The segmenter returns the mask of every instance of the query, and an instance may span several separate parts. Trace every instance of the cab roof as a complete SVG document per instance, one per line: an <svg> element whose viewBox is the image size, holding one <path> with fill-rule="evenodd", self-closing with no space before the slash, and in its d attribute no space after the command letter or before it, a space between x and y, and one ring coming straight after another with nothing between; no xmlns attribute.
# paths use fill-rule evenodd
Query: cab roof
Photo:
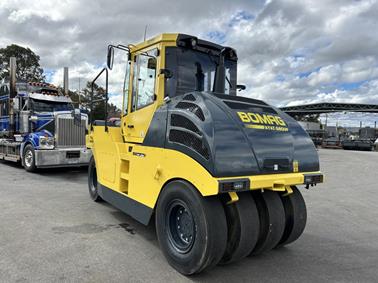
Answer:
<svg viewBox="0 0 378 283"><path fill-rule="evenodd" d="M134 44L129 45L131 52L134 52L148 47L162 42L167 42L174 43L178 46L187 47L192 47L193 40L198 46L203 47L207 49L211 49L217 52L219 52L225 48L232 50L236 59L237 59L236 51L234 49L224 46L208 41L200 39L195 36L185 34L175 33L162 33L143 42L133 45Z"/></svg>

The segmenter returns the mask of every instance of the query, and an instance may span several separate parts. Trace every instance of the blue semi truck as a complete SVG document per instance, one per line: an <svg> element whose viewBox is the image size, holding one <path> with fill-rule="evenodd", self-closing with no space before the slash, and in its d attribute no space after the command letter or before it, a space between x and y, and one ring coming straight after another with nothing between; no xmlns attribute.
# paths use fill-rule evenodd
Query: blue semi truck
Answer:
<svg viewBox="0 0 378 283"><path fill-rule="evenodd" d="M71 99L56 87L47 83L15 82L15 63L11 61L10 81L0 83L0 159L21 163L27 171L33 172L40 168L72 166L87 166L91 157L91 151L86 148L85 140L88 124L88 115L73 107Z"/></svg>

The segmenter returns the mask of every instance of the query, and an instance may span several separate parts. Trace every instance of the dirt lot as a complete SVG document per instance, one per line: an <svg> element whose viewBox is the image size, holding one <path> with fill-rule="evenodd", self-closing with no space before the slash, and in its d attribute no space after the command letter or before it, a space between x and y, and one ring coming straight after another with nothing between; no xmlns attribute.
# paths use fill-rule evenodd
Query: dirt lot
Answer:
<svg viewBox="0 0 378 283"><path fill-rule="evenodd" d="M153 224L146 228L109 205L95 203L90 200L87 191L87 175L85 169L46 170L37 174L26 173L22 168L11 163L0 162L0 282L185 282L189 281L224 282L310 282L336 281L349 282L376 282L378 277L378 177L377 172L378 152L360 152L336 150L320 150L322 172L326 173L326 183L309 190L302 189L308 208L308 224L303 236L294 244L258 257L250 258L228 266L220 267L194 277L187 278L179 274L168 265L158 247Z"/></svg>

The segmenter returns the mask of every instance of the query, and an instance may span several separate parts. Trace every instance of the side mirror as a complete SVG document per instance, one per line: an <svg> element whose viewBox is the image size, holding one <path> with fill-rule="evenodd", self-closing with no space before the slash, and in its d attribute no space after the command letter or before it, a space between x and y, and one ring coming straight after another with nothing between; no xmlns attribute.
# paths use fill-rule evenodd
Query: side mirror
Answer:
<svg viewBox="0 0 378 283"><path fill-rule="evenodd" d="M114 59L114 50L113 46L108 46L107 61L107 66L109 70L112 70Z"/></svg>
<svg viewBox="0 0 378 283"><path fill-rule="evenodd" d="M246 89L246 85L238 84L236 87L238 91L241 91Z"/></svg>
<svg viewBox="0 0 378 283"><path fill-rule="evenodd" d="M160 69L159 74L163 74L166 79L172 78L173 77L173 73L168 69Z"/></svg>

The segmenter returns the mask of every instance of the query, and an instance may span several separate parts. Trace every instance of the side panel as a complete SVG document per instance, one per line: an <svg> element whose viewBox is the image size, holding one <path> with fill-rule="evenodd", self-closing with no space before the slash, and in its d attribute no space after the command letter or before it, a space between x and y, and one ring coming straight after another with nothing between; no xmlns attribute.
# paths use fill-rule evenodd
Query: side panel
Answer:
<svg viewBox="0 0 378 283"><path fill-rule="evenodd" d="M161 189L167 181L174 179L184 179L190 182L201 191L202 195L213 195L218 193L218 185L217 180L212 177L200 164L186 155L176 151L153 147L137 146L133 146L130 167L130 179L129 196L136 200L145 204L153 208L156 202Z"/></svg>
<svg viewBox="0 0 378 283"><path fill-rule="evenodd" d="M106 133L104 126L94 126L91 135L93 137L92 150L96 163L98 174L98 181L103 185L110 188L115 188L119 187L119 183L120 173L119 174L120 158L119 160L120 153L117 146L117 143L121 143L121 136L119 127L109 127Z"/></svg>

